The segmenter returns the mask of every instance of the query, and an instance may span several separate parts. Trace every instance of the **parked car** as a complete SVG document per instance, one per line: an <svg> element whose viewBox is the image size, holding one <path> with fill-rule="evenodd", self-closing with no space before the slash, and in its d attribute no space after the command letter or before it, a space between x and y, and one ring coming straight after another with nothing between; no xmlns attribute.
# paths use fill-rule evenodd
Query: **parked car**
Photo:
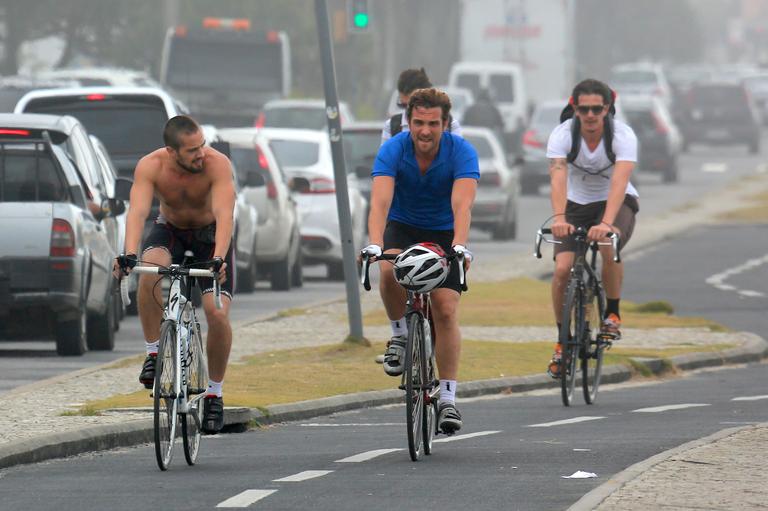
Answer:
<svg viewBox="0 0 768 511"><path fill-rule="evenodd" d="M110 274L114 255L105 222L124 212L124 204L113 197L104 197L102 204L95 204L85 177L72 153L72 132L81 126L75 118L63 116L1 114L0 119L0 146L3 156L0 160L0 236L6 241L0 245L0 316L13 318L13 322L2 320L6 334L14 334L8 330L25 324L44 329L55 336L57 352L61 355L82 355L87 349L110 350L114 347L115 317L114 280Z"/></svg>
<svg viewBox="0 0 768 511"><path fill-rule="evenodd" d="M477 150L480 174L475 201L472 210L472 226L490 231L494 240L510 240L516 237L518 219L519 185L519 173L517 168L508 166L504 152L498 139L494 132L487 128L466 126L463 130L463 137Z"/></svg>
<svg viewBox="0 0 768 511"><path fill-rule="evenodd" d="M292 182L286 175L277 160L268 142L256 128L232 128L219 130L221 138L230 143L231 158L236 169L243 195L248 202L258 210L258 223L259 237L263 242L257 244L256 253L258 276L269 278L271 290L289 290L291 286L298 287L303 286L303 275L300 230L296 201L292 192Z"/></svg>
<svg viewBox="0 0 768 511"><path fill-rule="evenodd" d="M759 112L763 125L768 126L768 73L762 73L749 76L744 79L744 85L752 97Z"/></svg>
<svg viewBox="0 0 768 511"><path fill-rule="evenodd" d="M13 75L0 78L0 112L5 112L12 113L19 99L29 92L34 90L77 86L78 82L67 80L39 79L21 75Z"/></svg>
<svg viewBox="0 0 768 511"><path fill-rule="evenodd" d="M296 184L303 264L325 264L331 280L344 280L338 209L336 201L336 186L329 138L326 132L309 130L270 129L265 128L260 131L268 141L278 161L288 176L295 180ZM353 246L358 248L364 239L367 202L360 191L356 175L348 170L347 179L352 226Z"/></svg>
<svg viewBox="0 0 768 511"><path fill-rule="evenodd" d="M744 144L748 146L750 153L759 153L761 136L758 115L753 101L743 84L713 82L694 84L686 95L685 114L681 128L683 135L683 150L687 150L692 144L700 143L713 144Z"/></svg>
<svg viewBox="0 0 768 511"><path fill-rule="evenodd" d="M560 115L567 102L564 98L560 100L552 100L539 102L532 113L530 122L522 137L523 161L520 173L520 192L525 195L534 195L538 193L540 185L550 183L548 160L546 156L546 149L548 140L551 133L560 123Z"/></svg>
<svg viewBox="0 0 768 511"><path fill-rule="evenodd" d="M457 87L446 85L440 85L436 87L448 94L451 100L451 114L453 118L461 122L465 111L474 101L474 95L471 89L461 87ZM387 108L388 117L390 117L403 111L397 104L399 99L399 91L395 88L390 97Z"/></svg>
<svg viewBox="0 0 768 511"><path fill-rule="evenodd" d="M658 96L664 103L667 108L672 108L673 97L671 88L661 65L648 62L639 62L617 65L612 68L609 82L610 86L616 90L619 95L651 95Z"/></svg>
<svg viewBox="0 0 768 511"><path fill-rule="evenodd" d="M347 172L354 172L358 179L358 186L365 199L369 203L372 179L371 173L381 142L382 122L356 122L344 126L342 130L342 137L344 148L345 164Z"/></svg>
<svg viewBox="0 0 768 511"><path fill-rule="evenodd" d="M626 96L621 97L624 113L638 140L639 150L637 168L642 172L652 172L660 174L664 183L677 182L679 177L678 158L682 145L682 137L678 128L674 122L671 114L662 101L656 96Z"/></svg>
<svg viewBox="0 0 768 511"><path fill-rule="evenodd" d="M39 79L76 81L80 87L99 87L103 86L118 87L148 87L161 88L160 84L147 73L143 71L124 68L110 67L85 67L83 68L65 68L39 72L34 76Z"/></svg>
<svg viewBox="0 0 768 511"><path fill-rule="evenodd" d="M255 122L255 126L259 128L263 127L320 130L327 129L326 103L324 99L280 99L269 101L264 104L261 112ZM354 116L346 102L339 101L339 114L342 125L354 121Z"/></svg>

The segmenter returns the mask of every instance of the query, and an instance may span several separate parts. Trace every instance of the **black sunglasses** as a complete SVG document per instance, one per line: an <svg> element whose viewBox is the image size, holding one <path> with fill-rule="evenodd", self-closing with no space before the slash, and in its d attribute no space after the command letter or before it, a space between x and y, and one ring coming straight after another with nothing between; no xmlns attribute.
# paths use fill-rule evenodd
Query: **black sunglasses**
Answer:
<svg viewBox="0 0 768 511"><path fill-rule="evenodd" d="M396 104L397 107L401 109L406 109L407 105L407 103L405 103L398 101Z"/></svg>
<svg viewBox="0 0 768 511"><path fill-rule="evenodd" d="M584 105L582 106L577 106L576 108L580 114L585 115L591 111L595 116L601 113L605 107L605 105L592 105L590 106Z"/></svg>

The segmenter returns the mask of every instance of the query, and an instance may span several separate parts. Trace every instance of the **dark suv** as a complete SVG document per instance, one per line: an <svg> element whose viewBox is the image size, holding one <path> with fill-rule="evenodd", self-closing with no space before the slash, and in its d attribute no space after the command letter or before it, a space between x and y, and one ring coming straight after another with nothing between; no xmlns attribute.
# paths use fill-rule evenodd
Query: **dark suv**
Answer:
<svg viewBox="0 0 768 511"><path fill-rule="evenodd" d="M743 144L748 146L751 153L760 152L760 135L759 118L752 100L743 85L731 83L700 83L692 86L684 98L684 107L682 127L684 141L682 149L687 150L691 144L699 143L712 144Z"/></svg>

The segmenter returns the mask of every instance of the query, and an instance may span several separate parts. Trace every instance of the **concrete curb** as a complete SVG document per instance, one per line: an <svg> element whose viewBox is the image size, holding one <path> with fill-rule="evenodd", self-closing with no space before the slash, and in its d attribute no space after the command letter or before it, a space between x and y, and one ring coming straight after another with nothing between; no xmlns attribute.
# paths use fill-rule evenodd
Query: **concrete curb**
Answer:
<svg viewBox="0 0 768 511"><path fill-rule="evenodd" d="M22 464L32 463L90 452L153 442L153 425L151 420L139 419L118 424L100 425L62 433L55 433L0 447L0 469ZM343 411L401 403L402 392L395 389L334 396L320 399L271 406L265 409L225 408L225 426L232 431L244 431L253 422L262 425L302 420ZM678 369L687 370L758 361L768 356L768 341L755 337L739 347L720 352L696 353L673 357L668 361ZM543 374L462 382L458 394L462 398L503 393L520 392L557 387L557 382ZM604 367L602 383L617 383L631 379L634 373L633 369L623 365L613 365ZM669 369L669 364L662 359L650 359L641 361L654 374L660 374ZM603 485L615 492L617 479Z"/></svg>
<svg viewBox="0 0 768 511"><path fill-rule="evenodd" d="M637 463L617 474L603 484L586 494L566 511L593 511L605 500L624 486L658 464L685 452L704 445L710 444L751 428L768 426L768 422L724 429L706 437L691 441L658 454Z"/></svg>

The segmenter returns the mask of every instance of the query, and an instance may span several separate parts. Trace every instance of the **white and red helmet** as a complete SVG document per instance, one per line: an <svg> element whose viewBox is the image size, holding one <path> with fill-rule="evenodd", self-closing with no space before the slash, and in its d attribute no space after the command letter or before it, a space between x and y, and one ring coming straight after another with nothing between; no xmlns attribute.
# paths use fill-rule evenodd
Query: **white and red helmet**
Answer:
<svg viewBox="0 0 768 511"><path fill-rule="evenodd" d="M450 270L449 264L446 258L446 254L440 246L434 243L420 243L410 247L398 255L394 262L394 272L396 280L405 288L418 293L426 293L438 287L445 282Z"/></svg>

